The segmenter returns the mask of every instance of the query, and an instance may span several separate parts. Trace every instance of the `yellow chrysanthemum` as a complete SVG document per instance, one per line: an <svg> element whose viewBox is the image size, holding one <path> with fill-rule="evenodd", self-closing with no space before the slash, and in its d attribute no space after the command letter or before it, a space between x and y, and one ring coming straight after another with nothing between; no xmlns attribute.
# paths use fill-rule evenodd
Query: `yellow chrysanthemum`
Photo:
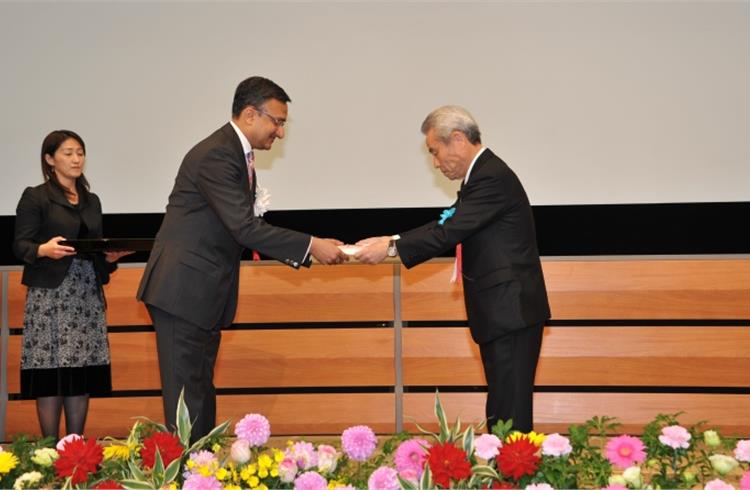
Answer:
<svg viewBox="0 0 750 490"><path fill-rule="evenodd" d="M546 438L545 434L532 431L528 433L522 433L517 431L510 434L506 437L506 442L512 442L522 438L527 440L538 447L541 445Z"/></svg>
<svg viewBox="0 0 750 490"><path fill-rule="evenodd" d="M202 465L198 468L198 472L201 476L208 477L212 476L214 472L214 470L211 466L207 465Z"/></svg>
<svg viewBox="0 0 750 490"><path fill-rule="evenodd" d="M215 476L218 480L222 481L226 479L227 479L228 475L229 477L231 473L224 468L219 468L216 472Z"/></svg>
<svg viewBox="0 0 750 490"><path fill-rule="evenodd" d="M285 456L284 452L280 450L276 449L273 449L273 458L276 463L280 463L284 460Z"/></svg>
<svg viewBox="0 0 750 490"><path fill-rule="evenodd" d="M257 488L257 490L268 490L268 487L264 484L260 484Z"/></svg>
<svg viewBox="0 0 750 490"><path fill-rule="evenodd" d="M337 487L341 486L345 486L348 484L342 480L333 480L333 479L329 481L328 486L328 490L332 490Z"/></svg>
<svg viewBox="0 0 750 490"><path fill-rule="evenodd" d="M105 447L103 453L104 460L109 460L113 459L126 460L130 457L130 448L125 445L111 445Z"/></svg>
<svg viewBox="0 0 750 490"><path fill-rule="evenodd" d="M195 468L196 464L194 460L190 459L186 462L186 467L191 470Z"/></svg>
<svg viewBox="0 0 750 490"><path fill-rule="evenodd" d="M212 452L217 453L222 449L222 446L220 444L216 443L215 442L212 446Z"/></svg>
<svg viewBox="0 0 750 490"><path fill-rule="evenodd" d="M171 482L168 487L169 489L170 490L177 490L178 488L177 483L175 482Z"/></svg>
<svg viewBox="0 0 750 490"><path fill-rule="evenodd" d="M19 460L13 453L4 451L0 453L0 474L7 474L19 464Z"/></svg>
<svg viewBox="0 0 750 490"><path fill-rule="evenodd" d="M256 488L259 484L260 482L259 478L255 476L251 476L247 482L252 488Z"/></svg>
<svg viewBox="0 0 750 490"><path fill-rule="evenodd" d="M241 488L239 485L231 484L227 484L229 485L225 485L224 488L226 490L241 490Z"/></svg>
<svg viewBox="0 0 750 490"><path fill-rule="evenodd" d="M257 461L259 468L263 469L267 469L268 468L273 464L273 460L272 459L269 455L264 453L259 456Z"/></svg>
<svg viewBox="0 0 750 490"><path fill-rule="evenodd" d="M264 479L268 477L269 473L268 469L264 467L261 467L258 472L258 476L262 479Z"/></svg>
<svg viewBox="0 0 750 490"><path fill-rule="evenodd" d="M275 478L279 476L278 466L273 466L270 471L270 475Z"/></svg>

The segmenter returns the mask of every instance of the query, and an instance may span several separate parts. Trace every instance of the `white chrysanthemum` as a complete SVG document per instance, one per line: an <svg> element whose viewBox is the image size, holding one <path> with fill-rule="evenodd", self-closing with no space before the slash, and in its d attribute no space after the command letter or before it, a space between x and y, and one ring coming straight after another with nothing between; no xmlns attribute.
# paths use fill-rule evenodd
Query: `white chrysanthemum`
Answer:
<svg viewBox="0 0 750 490"><path fill-rule="evenodd" d="M263 216L268 210L270 206L270 199L271 195L269 191L265 188L258 186L256 188L254 207L254 214L259 217Z"/></svg>

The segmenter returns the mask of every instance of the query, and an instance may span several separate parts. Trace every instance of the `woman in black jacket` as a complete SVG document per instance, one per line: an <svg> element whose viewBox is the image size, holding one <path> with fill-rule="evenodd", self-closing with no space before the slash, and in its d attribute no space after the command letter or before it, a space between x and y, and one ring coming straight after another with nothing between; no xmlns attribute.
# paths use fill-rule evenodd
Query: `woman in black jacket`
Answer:
<svg viewBox="0 0 750 490"><path fill-rule="evenodd" d="M24 263L22 283L28 287L25 309L21 366L21 395L26 398L36 398L38 416L43 436L59 438L58 429L61 415L64 407L67 433L83 434L90 394L105 394L111 391L110 358L106 327L103 289L123 252L77 254L73 248L59 243L65 239L102 238L102 213L99 198L89 191L89 185L83 173L85 161L85 145L80 136L69 130L58 130L49 134L42 143L41 161L44 183L35 187L26 188L17 207L13 251Z"/></svg>

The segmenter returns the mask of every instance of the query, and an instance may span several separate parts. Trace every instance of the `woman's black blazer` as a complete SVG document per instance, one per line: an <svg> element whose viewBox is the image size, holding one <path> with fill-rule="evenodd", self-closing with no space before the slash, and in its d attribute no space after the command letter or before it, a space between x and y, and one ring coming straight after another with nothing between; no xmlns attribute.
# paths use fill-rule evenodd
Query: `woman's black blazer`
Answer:
<svg viewBox="0 0 750 490"><path fill-rule="evenodd" d="M37 186L26 188L17 206L13 247L14 254L25 263L22 279L24 285L33 287L54 288L61 284L75 256L69 256L57 260L37 256L38 247L56 236L62 236L67 239L86 238L99 238L103 237L101 204L98 197L92 193L81 193L78 207L71 204L62 190L48 182ZM108 283L110 273L116 268L116 264L109 264L102 253L93 254L93 260L98 282L102 284ZM83 236L78 237L82 220L89 231Z"/></svg>

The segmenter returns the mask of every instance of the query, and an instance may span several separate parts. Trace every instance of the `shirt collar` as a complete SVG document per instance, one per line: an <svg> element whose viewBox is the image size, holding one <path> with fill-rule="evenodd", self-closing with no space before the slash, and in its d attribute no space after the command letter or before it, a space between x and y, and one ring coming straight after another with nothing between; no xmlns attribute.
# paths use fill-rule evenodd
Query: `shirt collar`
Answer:
<svg viewBox="0 0 750 490"><path fill-rule="evenodd" d="M244 155L247 156L252 150L251 144L247 138L233 121L229 120L231 125L237 134L240 140L243 150Z"/></svg>
<svg viewBox="0 0 750 490"><path fill-rule="evenodd" d="M480 149L476 154L473 159L468 169L464 179L463 182L465 184L469 183L468 182L469 177L474 165L479 157L487 148L483 146Z"/></svg>

